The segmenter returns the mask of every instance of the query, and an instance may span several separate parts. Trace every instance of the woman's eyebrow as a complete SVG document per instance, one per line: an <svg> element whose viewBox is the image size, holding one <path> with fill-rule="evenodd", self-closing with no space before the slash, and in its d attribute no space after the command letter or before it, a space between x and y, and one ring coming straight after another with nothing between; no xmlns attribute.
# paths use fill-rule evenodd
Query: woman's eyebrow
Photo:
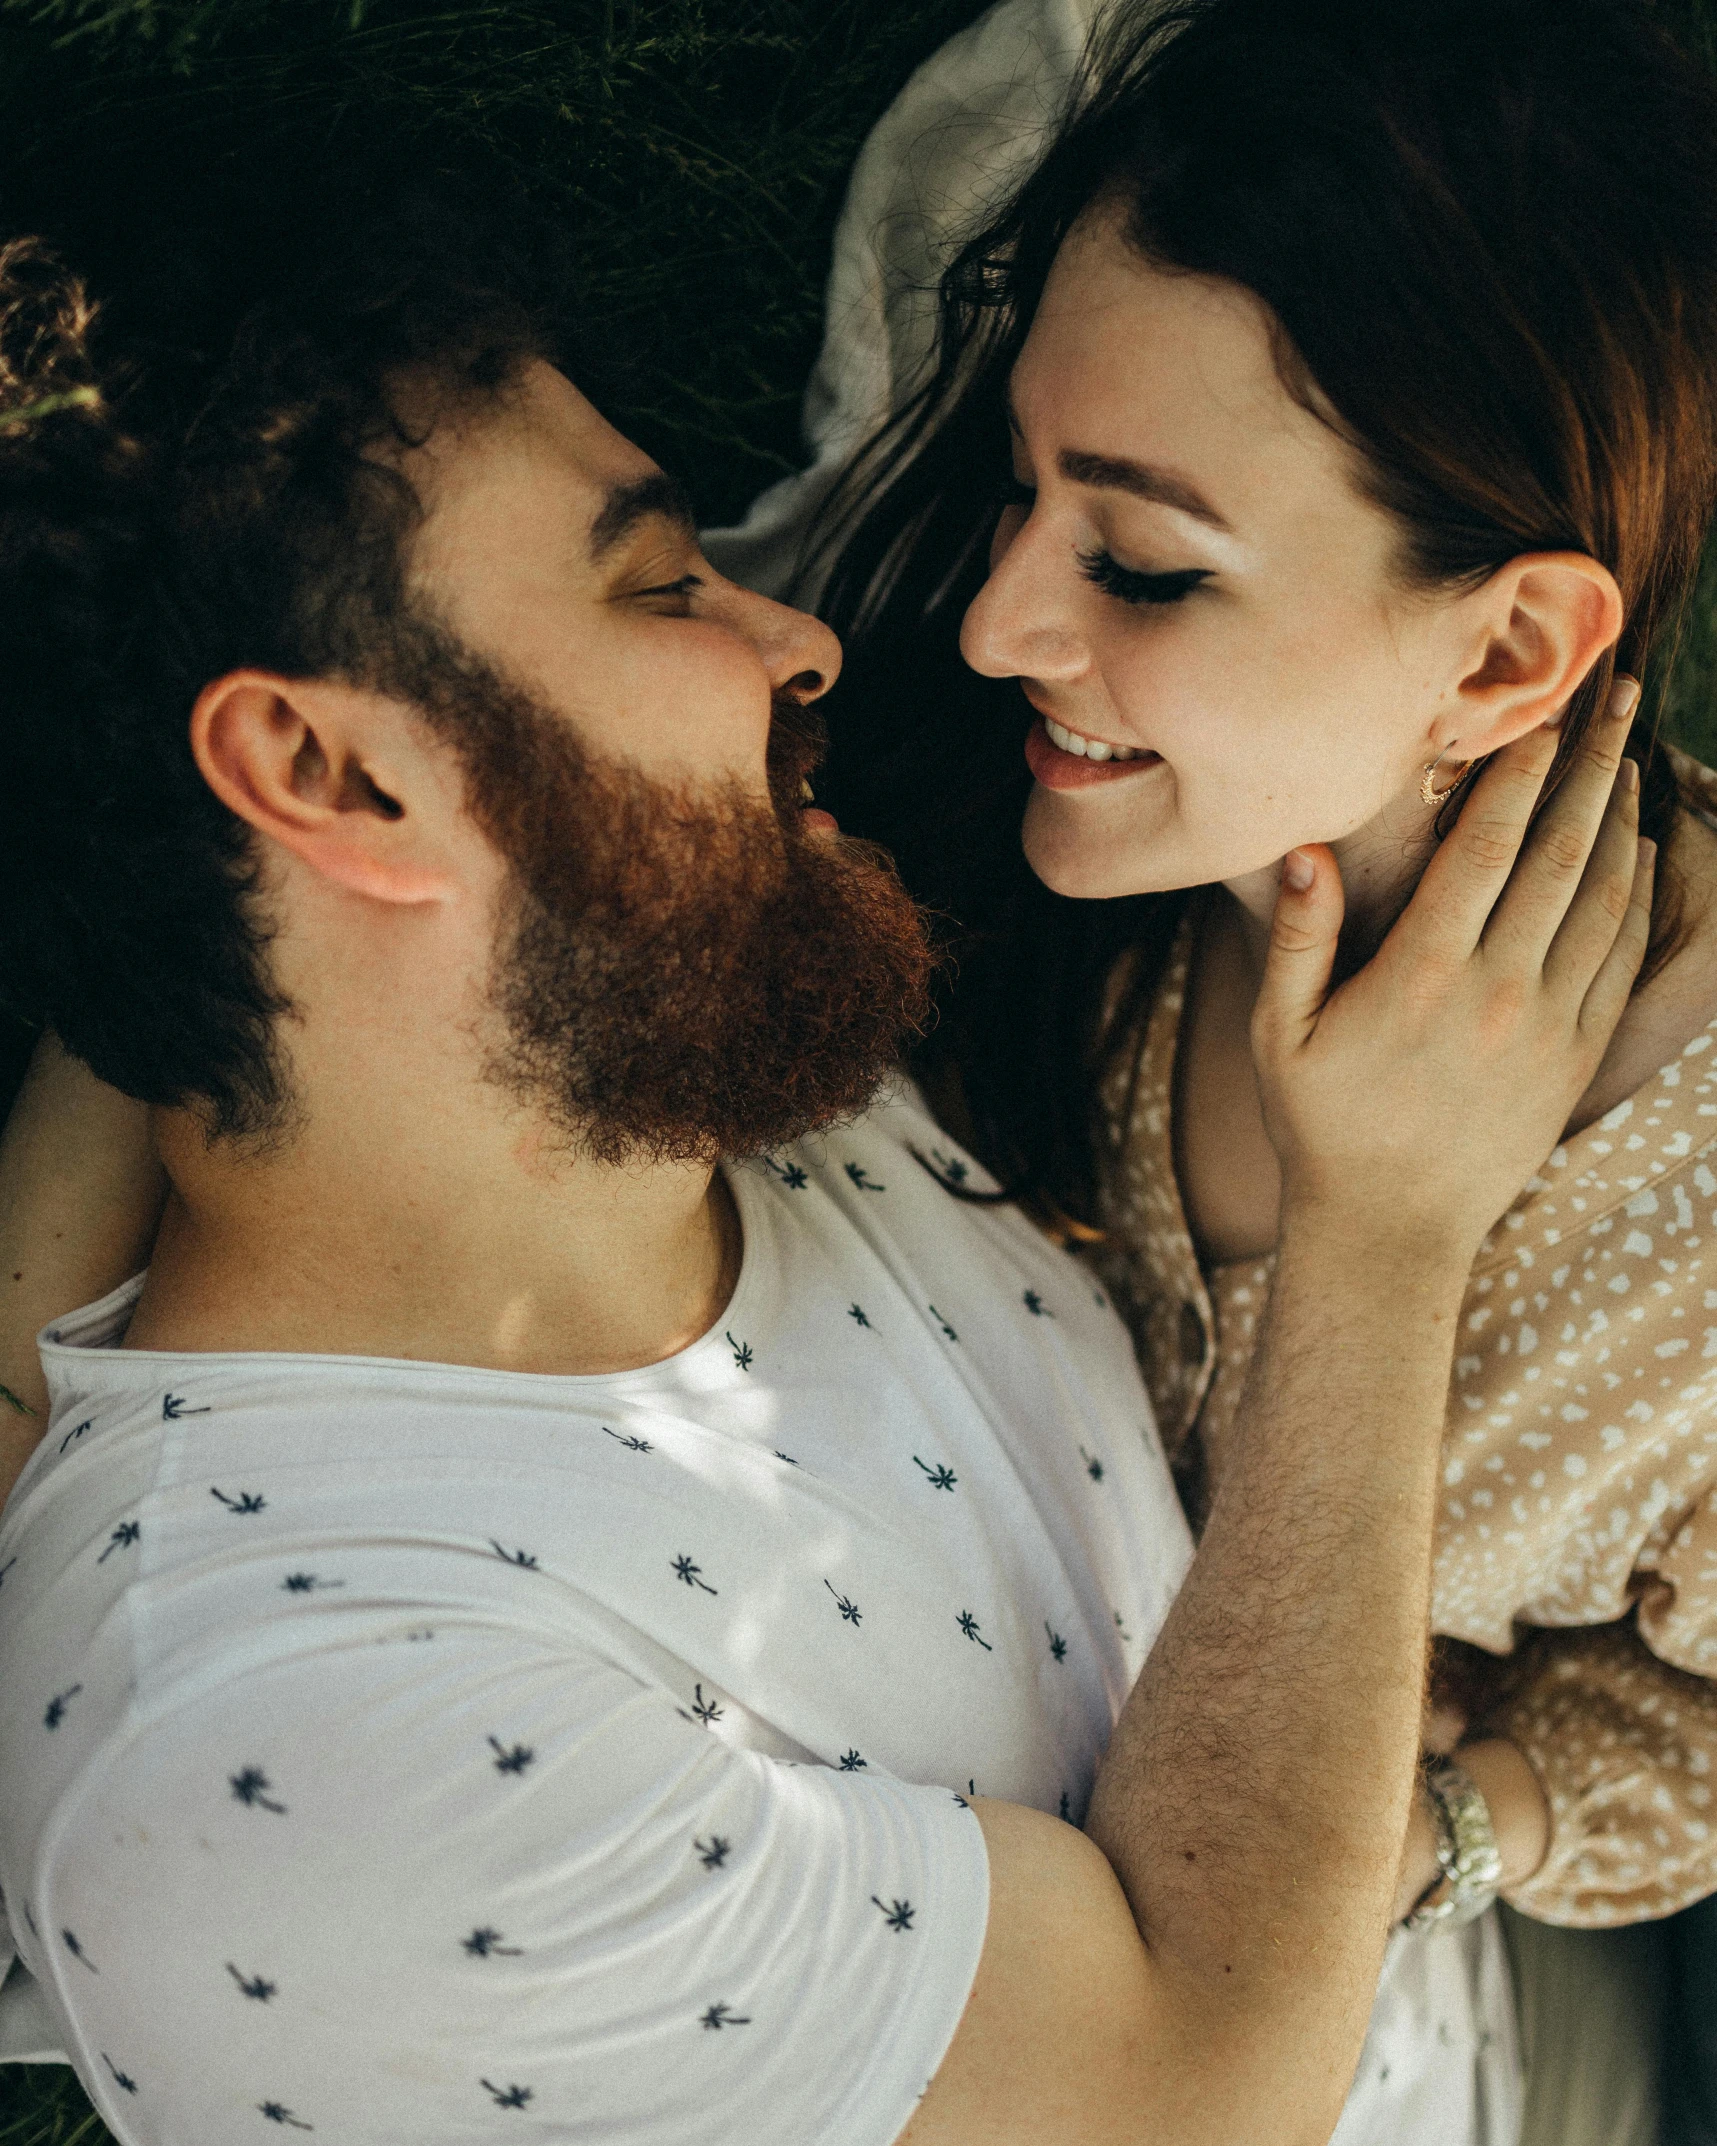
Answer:
<svg viewBox="0 0 1717 2146"><path fill-rule="evenodd" d="M665 518L687 533L696 534L696 520L690 501L677 479L657 470L641 478L611 486L589 532L590 563L597 564L641 522L653 517Z"/></svg>
<svg viewBox="0 0 1717 2146"><path fill-rule="evenodd" d="M1223 533L1233 534L1233 526L1190 481L1156 465L1142 463L1132 459L1064 449L1056 460L1060 474L1070 481L1090 488L1122 491L1140 499L1174 508ZM1012 435L1024 439L1010 393L1006 403L1007 421Z"/></svg>
<svg viewBox="0 0 1717 2146"><path fill-rule="evenodd" d="M1068 449L1061 452L1056 461L1061 474L1073 483L1096 489L1121 491L1141 499L1178 510L1219 531L1232 534L1232 525L1190 481L1162 468L1132 460Z"/></svg>

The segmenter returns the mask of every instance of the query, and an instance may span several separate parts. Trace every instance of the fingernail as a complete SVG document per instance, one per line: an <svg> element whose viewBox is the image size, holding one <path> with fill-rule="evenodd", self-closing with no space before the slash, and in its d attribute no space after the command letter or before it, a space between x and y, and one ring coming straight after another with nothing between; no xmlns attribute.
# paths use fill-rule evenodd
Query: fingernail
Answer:
<svg viewBox="0 0 1717 2146"><path fill-rule="evenodd" d="M1619 722L1630 717L1641 696L1641 687L1638 680L1626 674L1618 674L1612 686L1609 702L1609 712L1612 718Z"/></svg>
<svg viewBox="0 0 1717 2146"><path fill-rule="evenodd" d="M1638 763L1625 757L1620 764L1619 779L1623 791L1629 793L1637 793L1640 785L1640 772Z"/></svg>
<svg viewBox="0 0 1717 2146"><path fill-rule="evenodd" d="M1292 891L1304 891L1310 887L1315 877L1315 868L1312 860L1305 853L1295 849L1287 853L1283 861L1283 879Z"/></svg>

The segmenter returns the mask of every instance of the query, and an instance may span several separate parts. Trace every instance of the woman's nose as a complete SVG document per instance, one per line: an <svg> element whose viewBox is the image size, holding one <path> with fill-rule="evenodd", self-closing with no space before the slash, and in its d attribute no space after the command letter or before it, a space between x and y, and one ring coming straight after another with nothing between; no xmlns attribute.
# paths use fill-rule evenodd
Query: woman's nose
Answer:
<svg viewBox="0 0 1717 2146"><path fill-rule="evenodd" d="M1019 676L1046 681L1069 680L1084 670L1084 644L1063 612L1054 586L1051 550L1034 529L1031 518L1018 519L1009 530L1005 516L992 549L991 574L966 611L959 642L964 661L983 676Z"/></svg>

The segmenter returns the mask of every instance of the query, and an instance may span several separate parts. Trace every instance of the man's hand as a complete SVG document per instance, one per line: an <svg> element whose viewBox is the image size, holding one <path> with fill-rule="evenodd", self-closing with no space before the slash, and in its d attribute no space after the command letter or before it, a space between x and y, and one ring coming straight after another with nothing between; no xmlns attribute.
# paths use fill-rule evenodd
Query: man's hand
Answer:
<svg viewBox="0 0 1717 2146"><path fill-rule="evenodd" d="M1334 992L1328 990L1343 913L1339 873L1327 848L1293 851L1287 860L1252 1036L1267 1126L1283 1163L1284 1217L1297 1205L1331 1208L1359 1233L1447 1247L1470 1263L1484 1236L1553 1147L1601 1061L1636 977L1648 938L1655 850L1637 841L1638 768L1620 759L1638 686L1622 679L1557 791L1533 820L1556 747L1555 734L1536 730L1494 757L1376 957Z"/></svg>

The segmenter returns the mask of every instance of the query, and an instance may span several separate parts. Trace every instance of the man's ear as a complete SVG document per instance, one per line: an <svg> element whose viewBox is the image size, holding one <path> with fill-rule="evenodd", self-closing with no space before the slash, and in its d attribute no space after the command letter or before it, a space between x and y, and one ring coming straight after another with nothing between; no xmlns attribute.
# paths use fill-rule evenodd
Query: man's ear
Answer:
<svg viewBox="0 0 1717 2146"><path fill-rule="evenodd" d="M366 898L401 905L448 900L461 889L449 835L461 803L456 771L446 764L405 708L384 696L335 682L291 680L261 672L239 670L212 682L200 694L191 713L190 740L200 771L217 797L253 828L331 882Z"/></svg>
<svg viewBox="0 0 1717 2146"><path fill-rule="evenodd" d="M1596 560L1578 552L1526 554L1511 560L1459 606L1470 617L1470 638L1463 656L1464 675L1439 714L1432 736L1440 751L1470 760L1489 754L1560 714L1605 650L1618 640L1623 622L1623 604L1614 576Z"/></svg>

